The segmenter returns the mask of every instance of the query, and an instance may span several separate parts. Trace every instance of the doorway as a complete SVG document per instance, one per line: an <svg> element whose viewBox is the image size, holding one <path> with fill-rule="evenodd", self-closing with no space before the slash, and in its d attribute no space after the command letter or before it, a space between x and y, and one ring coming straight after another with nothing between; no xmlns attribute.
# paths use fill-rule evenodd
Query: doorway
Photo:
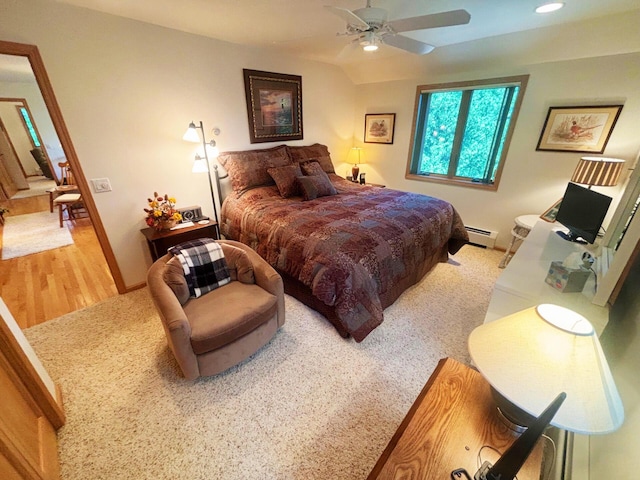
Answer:
<svg viewBox="0 0 640 480"><path fill-rule="evenodd" d="M0 56L12 58L20 63L26 59L48 119L51 123L59 148L74 174L77 185L85 204L87 216L76 220L70 227L74 242L74 247L69 246L15 259L0 262L0 293L16 317L25 316L18 321L22 328L70 312L119 293L124 293L126 289L80 164L67 131L37 48L34 46L0 41ZM10 209L9 215L49 211L49 195L43 195L24 199L4 201L0 204ZM44 123L37 117L35 103L29 97L28 101L39 126ZM7 86L7 73L0 70L0 86ZM14 94L8 95L0 90L0 97L20 97ZM46 149L47 138L42 131L42 140ZM34 299L25 299L34 295Z"/></svg>

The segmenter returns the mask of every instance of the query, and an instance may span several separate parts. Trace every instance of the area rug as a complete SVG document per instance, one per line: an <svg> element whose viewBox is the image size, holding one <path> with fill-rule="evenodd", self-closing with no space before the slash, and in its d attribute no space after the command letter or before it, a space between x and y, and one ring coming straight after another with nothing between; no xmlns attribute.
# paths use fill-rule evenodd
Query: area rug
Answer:
<svg viewBox="0 0 640 480"><path fill-rule="evenodd" d="M405 292L384 314L384 322L361 343L342 338L324 318L291 297L286 297L286 322L269 344L243 363L219 375L194 381L183 379L166 343L162 327L146 287L25 330L25 334L53 380L61 386L67 421L58 433L62 480L116 479L345 480L365 479L441 358L449 356L468 364L467 338L472 329L483 322L492 288L499 273L500 252L466 246L447 263L439 264L417 285Z"/></svg>
<svg viewBox="0 0 640 480"><path fill-rule="evenodd" d="M60 228L58 214L46 211L29 214L5 217L5 222L2 234L2 260L18 257L73 244L73 239L67 227Z"/></svg>
<svg viewBox="0 0 640 480"><path fill-rule="evenodd" d="M30 189L20 190L10 199L19 199L48 194L47 190L56 187L56 182L43 176L37 176L35 177L28 177L27 179Z"/></svg>

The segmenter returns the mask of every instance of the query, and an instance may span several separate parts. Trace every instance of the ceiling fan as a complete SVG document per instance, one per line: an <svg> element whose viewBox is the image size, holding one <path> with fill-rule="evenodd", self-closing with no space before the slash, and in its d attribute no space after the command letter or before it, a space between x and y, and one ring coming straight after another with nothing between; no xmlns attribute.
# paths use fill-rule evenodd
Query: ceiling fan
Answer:
<svg viewBox="0 0 640 480"><path fill-rule="evenodd" d="M387 19L387 11L382 8L371 7L371 0L367 0L366 7L351 11L343 8L332 6L324 6L331 12L347 22L346 32L340 35L356 36L355 42L359 43L367 51L375 51L381 43L404 50L414 54L423 55L432 51L435 47L431 45L399 34L403 32L442 27L466 24L470 22L470 15L467 11L462 9L389 21Z"/></svg>

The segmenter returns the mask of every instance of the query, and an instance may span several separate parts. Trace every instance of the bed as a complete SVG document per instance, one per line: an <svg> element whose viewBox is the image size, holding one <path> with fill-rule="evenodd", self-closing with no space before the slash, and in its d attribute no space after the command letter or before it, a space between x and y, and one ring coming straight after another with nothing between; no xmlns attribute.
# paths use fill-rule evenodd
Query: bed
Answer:
<svg viewBox="0 0 640 480"><path fill-rule="evenodd" d="M325 316L343 337L351 336L359 343L383 321L383 310L394 302L407 288L416 283L438 262L444 262L468 241L468 235L459 215L450 203L433 197L385 188L355 184L336 175L327 147L318 143L307 147L280 146L269 149L222 153L217 159L227 172L232 191L222 201L220 229L225 238L245 243L256 251L283 276L286 292Z"/></svg>

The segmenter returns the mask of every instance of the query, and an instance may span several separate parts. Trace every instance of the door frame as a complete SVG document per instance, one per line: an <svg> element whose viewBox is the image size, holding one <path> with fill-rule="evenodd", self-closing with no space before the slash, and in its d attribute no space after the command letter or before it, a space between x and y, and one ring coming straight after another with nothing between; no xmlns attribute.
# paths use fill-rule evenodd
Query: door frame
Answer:
<svg viewBox="0 0 640 480"><path fill-rule="evenodd" d="M78 157L69 134L39 51L35 45L15 43L0 40L0 53L25 57L29 60L39 88L66 157L73 172L80 192L90 192L89 186L81 167ZM95 203L91 195L83 195L83 200L100 244L118 292L122 294L128 292L126 287Z"/></svg>

